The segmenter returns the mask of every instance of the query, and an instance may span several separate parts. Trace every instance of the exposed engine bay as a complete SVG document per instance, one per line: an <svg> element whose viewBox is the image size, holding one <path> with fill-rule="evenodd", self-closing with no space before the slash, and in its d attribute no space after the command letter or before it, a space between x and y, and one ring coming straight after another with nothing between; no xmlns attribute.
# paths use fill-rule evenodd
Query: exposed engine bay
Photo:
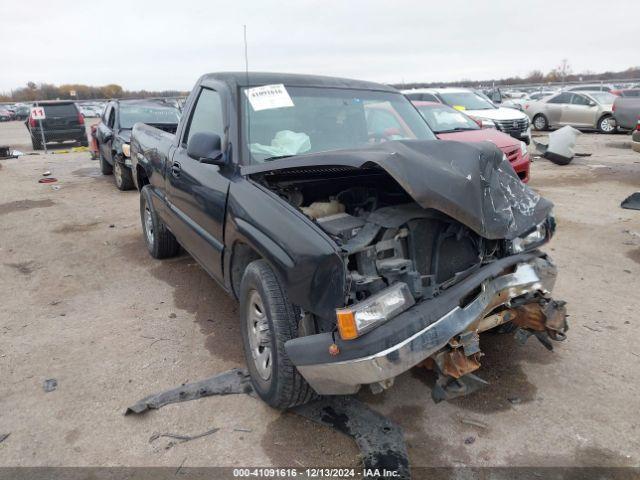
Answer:
<svg viewBox="0 0 640 480"><path fill-rule="evenodd" d="M345 308L361 306L399 286L396 294L405 297L406 308L437 297L485 266L516 253L513 245L519 245L520 237L514 240L485 238L453 218L434 209L423 208L385 171L378 168L354 169L347 167L310 167L301 172L281 171L262 176L260 182L305 215L329 236L339 248L344 259L346 281ZM556 302L550 296L550 289L533 286L491 305L461 332L454 335L445 345L423 361L419 365L436 371L438 379L432 393L434 400L439 401L467 394L485 385L484 381L471 373L480 367L479 333L493 329L513 332L522 344L533 335L548 349L553 349L550 340L563 340L567 328L564 302ZM316 318L315 333L334 332L338 329L343 340L356 338L370 329L364 328L348 338L340 327L340 320ZM556 225L551 218L526 237L534 236L533 248L549 239ZM483 292L479 287L460 300L460 308L475 300ZM369 384L374 393L387 388L394 382L393 378ZM520 267L514 266L502 273L507 276ZM340 390L322 391L323 386L315 386L321 393L335 393ZM540 270L545 271L545 260L539 262ZM555 268L552 279L546 279L551 286L555 281Z"/></svg>
<svg viewBox="0 0 640 480"><path fill-rule="evenodd" d="M457 221L435 210L423 209L391 178L382 171L371 169L367 174L354 177L346 171L340 177L284 181L269 184L269 188L300 210L334 240L346 257L348 291L347 304L362 300L397 282L405 282L415 300L430 298L467 275L482 264L504 255L505 241L484 239Z"/></svg>

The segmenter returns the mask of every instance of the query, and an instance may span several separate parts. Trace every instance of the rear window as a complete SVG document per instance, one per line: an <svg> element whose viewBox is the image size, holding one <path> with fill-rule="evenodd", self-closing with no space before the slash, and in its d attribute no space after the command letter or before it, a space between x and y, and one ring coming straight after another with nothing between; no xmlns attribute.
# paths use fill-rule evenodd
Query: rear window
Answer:
<svg viewBox="0 0 640 480"><path fill-rule="evenodd" d="M77 117L78 114L74 104L57 104L55 105L43 105L44 110L47 117Z"/></svg>
<svg viewBox="0 0 640 480"><path fill-rule="evenodd" d="M179 121L179 112L175 107L167 105L151 105L121 104L119 113L120 117L119 123L121 128L128 129L133 127L138 122L154 124L177 124Z"/></svg>

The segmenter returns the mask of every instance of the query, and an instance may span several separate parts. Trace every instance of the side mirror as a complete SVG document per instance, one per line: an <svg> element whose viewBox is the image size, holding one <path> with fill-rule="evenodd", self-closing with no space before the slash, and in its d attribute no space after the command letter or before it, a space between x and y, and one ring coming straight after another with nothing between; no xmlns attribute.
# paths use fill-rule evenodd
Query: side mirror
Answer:
<svg viewBox="0 0 640 480"><path fill-rule="evenodd" d="M113 137L112 133L107 133L103 135L102 142L105 143L110 141L114 138Z"/></svg>
<svg viewBox="0 0 640 480"><path fill-rule="evenodd" d="M596 106L596 103L594 101L590 101L589 104L590 107L592 107Z"/></svg>
<svg viewBox="0 0 640 480"><path fill-rule="evenodd" d="M191 158L205 164L212 164L221 166L225 164L223 153L221 149L221 139L219 135L211 132L197 132L189 140L187 146L187 155Z"/></svg>

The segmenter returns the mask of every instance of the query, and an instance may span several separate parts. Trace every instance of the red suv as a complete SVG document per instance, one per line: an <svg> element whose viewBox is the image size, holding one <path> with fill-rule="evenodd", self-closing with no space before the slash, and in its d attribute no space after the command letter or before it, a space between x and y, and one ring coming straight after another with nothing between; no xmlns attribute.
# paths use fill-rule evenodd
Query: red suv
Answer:
<svg viewBox="0 0 640 480"><path fill-rule="evenodd" d="M503 151L519 178L525 183L529 181L530 169L530 160L526 144L512 137L493 128L483 128L472 118L457 110L441 103L422 101L413 101L413 103L420 112L438 138L446 140L452 140L464 142L473 142L488 141L493 143Z"/></svg>

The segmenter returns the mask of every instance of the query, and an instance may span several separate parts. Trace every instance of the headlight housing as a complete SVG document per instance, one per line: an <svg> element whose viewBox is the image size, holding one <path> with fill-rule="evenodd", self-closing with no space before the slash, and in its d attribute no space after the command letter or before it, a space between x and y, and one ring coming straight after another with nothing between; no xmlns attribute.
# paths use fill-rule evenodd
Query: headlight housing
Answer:
<svg viewBox="0 0 640 480"><path fill-rule="evenodd" d="M130 144L128 143L123 143L122 146L122 151L125 157L130 157Z"/></svg>
<svg viewBox="0 0 640 480"><path fill-rule="evenodd" d="M540 245L545 242L552 233L551 229L548 228L548 222L546 221L539 224L531 231L525 235L514 239L510 242L509 247L510 253L513 254L521 253Z"/></svg>
<svg viewBox="0 0 640 480"><path fill-rule="evenodd" d="M336 310L337 322L340 335L343 340L354 339L396 316L414 305L415 301L406 283L399 282L385 289L354 305Z"/></svg>
<svg viewBox="0 0 640 480"><path fill-rule="evenodd" d="M496 129L497 127L496 123L492 120L487 118L477 117L473 117L476 122L480 127L484 129L487 128L492 128Z"/></svg>
<svg viewBox="0 0 640 480"><path fill-rule="evenodd" d="M525 142L521 141L520 144L521 156L523 157L527 155L528 154L528 150L527 146Z"/></svg>

